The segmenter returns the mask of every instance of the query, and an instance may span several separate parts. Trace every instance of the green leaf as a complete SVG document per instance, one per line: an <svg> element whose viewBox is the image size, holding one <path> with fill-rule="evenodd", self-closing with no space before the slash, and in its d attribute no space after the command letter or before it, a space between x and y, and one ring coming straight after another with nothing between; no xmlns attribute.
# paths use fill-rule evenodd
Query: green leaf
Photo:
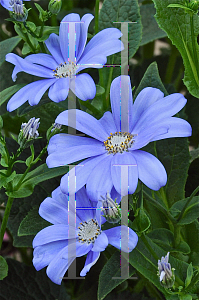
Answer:
<svg viewBox="0 0 199 300"><path fill-rule="evenodd" d="M141 207L138 212L138 214L132 224L132 227L131 228L136 231L140 233L147 231L151 224L150 220L143 208L142 210Z"/></svg>
<svg viewBox="0 0 199 300"><path fill-rule="evenodd" d="M121 30L121 24L116 24L112 22L135 22L137 23L129 24L128 27L129 49L129 58L132 58L136 52L140 44L142 32L142 28L140 15L139 8L137 0L105 0L102 7L100 11L99 20L99 30L104 30L102 29L116 27ZM119 58L121 55L119 52Z"/></svg>
<svg viewBox="0 0 199 300"><path fill-rule="evenodd" d="M193 275L193 268L192 263L190 263L187 269L187 276L185 282L185 287L186 289L191 282Z"/></svg>
<svg viewBox="0 0 199 300"><path fill-rule="evenodd" d="M99 85L96 85L96 96L94 97L100 96L105 93L105 89Z"/></svg>
<svg viewBox="0 0 199 300"><path fill-rule="evenodd" d="M6 261L1 255L0 257L0 280L2 280L7 276L8 272L8 266Z"/></svg>
<svg viewBox="0 0 199 300"><path fill-rule="evenodd" d="M39 42L43 42L44 41L48 38L51 33L59 34L59 26L44 26L43 28L43 32L41 37L39 38L38 39ZM38 26L36 32L37 35L39 36L41 28L41 26Z"/></svg>
<svg viewBox="0 0 199 300"><path fill-rule="evenodd" d="M182 300L192 300L192 296L187 294L185 295L186 294L182 295L179 295L179 299Z"/></svg>
<svg viewBox="0 0 199 300"><path fill-rule="evenodd" d="M182 57L185 68L184 82L190 93L195 97L199 98L199 73L198 69L199 53L199 47L197 41L197 37L199 33L199 17L197 14L193 15L194 33L191 32L191 23L190 16L184 9L178 8L174 8L168 7L168 5L175 4L181 4L179 0L152 0L155 4L156 10L156 19L159 25L168 35L172 42L178 49ZM196 56L195 58L194 51L194 47L195 49Z"/></svg>
<svg viewBox="0 0 199 300"><path fill-rule="evenodd" d="M6 177L1 175L0 176L0 189L3 185L5 187L6 184L13 180L16 174L16 173L14 170L11 175L7 177L6 175Z"/></svg>
<svg viewBox="0 0 199 300"><path fill-rule="evenodd" d="M0 105L1 105L6 101L14 94L20 89L26 85L24 84L19 84L12 86L0 92Z"/></svg>
<svg viewBox="0 0 199 300"><path fill-rule="evenodd" d="M3 120L1 116L0 117L0 131L3 127Z"/></svg>
<svg viewBox="0 0 199 300"><path fill-rule="evenodd" d="M199 225L198 221L194 221L193 223L186 225L184 229L185 231L186 241L189 245L191 249L191 252L189 256L189 262L192 262L193 266L198 266L199 264Z"/></svg>
<svg viewBox="0 0 199 300"><path fill-rule="evenodd" d="M158 70L157 64L158 63L154 62L150 64L145 73L138 87L135 92L134 96L134 100L141 91L143 89L146 87L152 87L160 89L164 94L166 97L168 94L160 78Z"/></svg>
<svg viewBox="0 0 199 300"><path fill-rule="evenodd" d="M199 216L199 196L195 196L191 201L185 211L181 219L178 223L178 224L183 225L189 224L195 221ZM171 214L175 217L177 218L177 217L180 213L185 205L188 199L189 198L187 198L174 203L170 210Z"/></svg>
<svg viewBox="0 0 199 300"><path fill-rule="evenodd" d="M127 279L113 279L113 277L121 277L120 258L120 254L117 250L111 257L104 266L102 270L101 271L99 278L98 293L98 300L101 300L105 298L113 289L126 280ZM129 273L129 277L131 277L135 272L135 271L130 265Z"/></svg>
<svg viewBox="0 0 199 300"><path fill-rule="evenodd" d="M35 3L35 5L39 12L39 19L43 22L47 21L49 17L48 12L44 10L43 9L39 4Z"/></svg>
<svg viewBox="0 0 199 300"><path fill-rule="evenodd" d="M31 235L35 235L44 228L48 226L52 225L52 224L48 222L41 217L40 216L38 212L39 208L38 206L34 207L33 208L33 209L29 211L27 215L22 221L18 229L18 236Z"/></svg>
<svg viewBox="0 0 199 300"><path fill-rule="evenodd" d="M13 299L16 300L37 300L41 299L50 300L71 300L65 289L64 284L60 286L52 282L47 276L45 270L37 271L32 265L31 267L12 259L7 259L8 267L9 267L8 271L8 275L0 284L0 299L3 300Z"/></svg>
<svg viewBox="0 0 199 300"><path fill-rule="evenodd" d="M166 32L159 28L158 24L154 17L155 13L155 11L154 4L144 4L146 5L141 5L140 10L141 17L143 28L142 40L141 41L140 46L142 46L157 39L159 39L167 36Z"/></svg>
<svg viewBox="0 0 199 300"><path fill-rule="evenodd" d="M22 39L18 36L14 36L16 37L12 37L1 42L0 43L0 67L5 60L5 58L6 54L10 53L17 45L20 41ZM1 96L0 98L1 100Z"/></svg>
<svg viewBox="0 0 199 300"><path fill-rule="evenodd" d="M22 49L22 53L24 56L27 55L27 54L32 52L32 50L28 43L26 42L25 42Z"/></svg>

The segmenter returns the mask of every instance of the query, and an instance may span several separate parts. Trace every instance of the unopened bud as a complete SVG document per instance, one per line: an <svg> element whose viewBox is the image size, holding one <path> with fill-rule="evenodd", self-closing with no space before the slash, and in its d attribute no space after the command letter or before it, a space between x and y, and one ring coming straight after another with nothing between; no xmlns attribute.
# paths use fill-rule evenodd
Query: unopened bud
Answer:
<svg viewBox="0 0 199 300"><path fill-rule="evenodd" d="M191 8L196 14L199 8L199 0L192 0L189 5L190 9Z"/></svg>
<svg viewBox="0 0 199 300"><path fill-rule="evenodd" d="M62 5L62 1L60 0L50 0L50 1L48 5L48 10L53 14L58 14L60 10Z"/></svg>
<svg viewBox="0 0 199 300"><path fill-rule="evenodd" d="M47 131L46 136L47 140L51 140L50 139L52 136L61 132L61 129L62 125L57 123L54 123Z"/></svg>
<svg viewBox="0 0 199 300"><path fill-rule="evenodd" d="M104 213L103 217L105 217L108 222L111 223L118 223L121 219L121 209L120 209L118 204L116 202L116 198L114 202L112 198L111 198L109 193L107 191L106 198L102 197L104 196L101 196L102 200L98 200L102 202L102 210Z"/></svg>
<svg viewBox="0 0 199 300"><path fill-rule="evenodd" d="M169 251L166 256L161 258L161 260L158 260L158 271L159 269L158 277L159 275L161 285L165 287L166 288L170 288L174 285L175 279L174 271L175 269L171 267L170 263L168 263L169 257Z"/></svg>
<svg viewBox="0 0 199 300"><path fill-rule="evenodd" d="M28 123L24 123L21 125L21 129L18 138L18 142L21 148L25 148L29 147L33 143L36 138L38 138L39 134L37 130L39 126L40 122L39 123L39 118L37 119L35 119L35 116L28 121Z"/></svg>
<svg viewBox="0 0 199 300"><path fill-rule="evenodd" d="M21 22L27 21L26 20L28 16L28 11L23 4L23 1L21 0L11 0L10 3L10 8L12 8L12 11L10 13L11 17L13 17L16 21Z"/></svg>

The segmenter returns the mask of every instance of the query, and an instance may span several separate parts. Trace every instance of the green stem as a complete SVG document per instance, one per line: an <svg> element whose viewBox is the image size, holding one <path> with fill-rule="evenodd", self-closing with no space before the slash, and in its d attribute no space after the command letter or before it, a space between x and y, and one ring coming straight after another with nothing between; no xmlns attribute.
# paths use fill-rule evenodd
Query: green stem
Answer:
<svg viewBox="0 0 199 300"><path fill-rule="evenodd" d="M165 83L169 84L170 82L171 84L173 74L174 72L174 68L176 64L176 60L178 56L178 52L179 53L175 46L170 46L172 47L171 49L171 53L169 57L169 60L167 66L165 78Z"/></svg>
<svg viewBox="0 0 199 300"><path fill-rule="evenodd" d="M47 53L46 52L43 42L39 42L40 48L43 53Z"/></svg>
<svg viewBox="0 0 199 300"><path fill-rule="evenodd" d="M199 78L199 69L198 65L199 67L198 56L196 50L195 36L194 33L194 27L193 14L190 14L190 18L191 34L192 44L193 50L193 54L196 67L196 71Z"/></svg>
<svg viewBox="0 0 199 300"><path fill-rule="evenodd" d="M29 38L28 33L24 33L26 42L27 42L31 49L33 53L35 53L35 49L31 42Z"/></svg>
<svg viewBox="0 0 199 300"><path fill-rule="evenodd" d="M12 172L12 168L16 160L20 155L23 150L24 149L19 148L13 158L11 158L9 162L9 166L7 170L7 175L6 173L7 176L11 175ZM8 154L9 156L9 153Z"/></svg>
<svg viewBox="0 0 199 300"><path fill-rule="evenodd" d="M195 195L199 190L199 185L192 193L190 197L188 199L181 212L177 220L177 222L179 222L183 216L184 213L187 207Z"/></svg>
<svg viewBox="0 0 199 300"><path fill-rule="evenodd" d="M8 219L9 217L10 212L14 198L10 197L8 197L8 199L5 211L2 222L0 233L0 250L2 245L4 235L5 233L6 228Z"/></svg>
<svg viewBox="0 0 199 300"><path fill-rule="evenodd" d="M96 108L88 101L83 101L79 99L80 104L84 106L94 113L96 115L101 115L101 111Z"/></svg>
<svg viewBox="0 0 199 300"><path fill-rule="evenodd" d="M29 27L26 23L26 22L27 21L23 22L24 27L26 28L29 34L31 34L34 38L38 38L40 37L36 35Z"/></svg>
<svg viewBox="0 0 199 300"><path fill-rule="evenodd" d="M98 32L98 28L99 16L99 4L100 0L96 0L95 7L95 34L99 33Z"/></svg>
<svg viewBox="0 0 199 300"><path fill-rule="evenodd" d="M105 93L105 97L103 99L103 110L106 111L109 107L109 98L110 88L112 80L113 71L113 67L110 67L109 75L108 79ZM111 60L111 64L113 64L114 60L114 55L113 55Z"/></svg>
<svg viewBox="0 0 199 300"><path fill-rule="evenodd" d="M42 23L39 34L39 38L41 38L43 33L44 23L43 21Z"/></svg>

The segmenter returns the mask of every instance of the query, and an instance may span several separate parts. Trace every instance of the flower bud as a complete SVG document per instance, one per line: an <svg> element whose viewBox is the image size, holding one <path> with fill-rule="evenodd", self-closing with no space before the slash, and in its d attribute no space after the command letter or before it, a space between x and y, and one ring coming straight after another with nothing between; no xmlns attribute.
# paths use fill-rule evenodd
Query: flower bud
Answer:
<svg viewBox="0 0 199 300"><path fill-rule="evenodd" d="M160 281L161 285L165 287L166 288L170 288L174 285L175 279L174 270L176 269L172 268L171 270L171 266L169 262L168 264L169 256L169 251L166 256L161 258L161 262L159 259L158 262L158 269L159 271L158 276L160 277Z"/></svg>
<svg viewBox="0 0 199 300"><path fill-rule="evenodd" d="M37 119L35 119L35 116L28 121L28 123L24 123L21 125L21 129L18 138L18 142L20 146L20 148L26 148L33 144L35 139L38 138L39 134L37 130L39 126L40 122L39 123L39 118Z"/></svg>
<svg viewBox="0 0 199 300"><path fill-rule="evenodd" d="M11 17L13 17L16 21L21 22L27 21L26 20L28 16L28 11L23 4L22 0L11 0L10 2L10 6L12 9L12 11L10 13Z"/></svg>
<svg viewBox="0 0 199 300"><path fill-rule="evenodd" d="M47 140L50 140L51 137L56 134L60 133L62 125L57 123L54 123L47 131L46 136Z"/></svg>
<svg viewBox="0 0 199 300"><path fill-rule="evenodd" d="M101 198L104 200L98 200L102 202L102 210L104 213L104 215L103 215L109 223L118 223L121 219L121 210L116 202L116 198L114 202L112 198L111 198L109 193L107 191L106 197L105 199L102 195Z"/></svg>
<svg viewBox="0 0 199 300"><path fill-rule="evenodd" d="M191 8L196 14L199 8L199 0L192 0L189 5L190 9Z"/></svg>
<svg viewBox="0 0 199 300"><path fill-rule="evenodd" d="M58 14L60 10L62 5L62 1L60 0L50 0L50 1L48 5L48 10L53 14Z"/></svg>

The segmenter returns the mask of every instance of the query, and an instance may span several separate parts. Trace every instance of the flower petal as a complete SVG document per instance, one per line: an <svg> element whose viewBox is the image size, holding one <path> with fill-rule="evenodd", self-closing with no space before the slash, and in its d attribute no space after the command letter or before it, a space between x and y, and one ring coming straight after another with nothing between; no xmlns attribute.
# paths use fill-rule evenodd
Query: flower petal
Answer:
<svg viewBox="0 0 199 300"><path fill-rule="evenodd" d="M125 152L121 154L119 153L115 153L117 154L113 156L111 164L111 174L113 182L113 184L117 192L123 196L134 193L137 187L138 181L138 170L136 161L134 157L130 152ZM127 176L127 165L128 167L128 179ZM125 176L127 177L124 177L124 173L125 171Z"/></svg>
<svg viewBox="0 0 199 300"><path fill-rule="evenodd" d="M65 100L67 98L69 90L69 79L67 78L58 78L60 79L56 79L55 83L53 84L49 90L49 91L48 95L51 100L55 102L59 102Z"/></svg>
<svg viewBox="0 0 199 300"><path fill-rule="evenodd" d="M121 250L128 253L129 252L131 252L136 246L138 241L138 237L136 233L130 228L126 227L128 226L120 225L122 226L115 227L104 231L108 238L108 243ZM120 242L123 241L124 241L124 243ZM128 241L128 242L125 241L129 240Z"/></svg>
<svg viewBox="0 0 199 300"><path fill-rule="evenodd" d="M139 93L135 100L133 104L132 126L129 131L131 132L133 128L132 127L135 126L138 121L143 113L145 111L154 103L160 99L161 99L164 97L164 93L162 92L158 89L150 87L146 87Z"/></svg>
<svg viewBox="0 0 199 300"><path fill-rule="evenodd" d="M138 169L138 176L141 181L148 187L153 190L159 190L161 187L166 185L167 179L167 175L164 167L162 164L156 157L149 153L144 151L138 150L137 151L133 151L132 154L134 156L137 163Z"/></svg>
<svg viewBox="0 0 199 300"><path fill-rule="evenodd" d="M107 133L108 136L110 136L110 133L113 133L117 131L117 130L114 119L113 120L113 116L111 112L107 111L107 113L106 111L101 119L99 119L100 124L102 125L104 129Z"/></svg>
<svg viewBox="0 0 199 300"><path fill-rule="evenodd" d="M57 63L53 57L54 56L50 56L52 55L41 53L37 53L39 54L33 54L29 55L26 57L25 58L26 61L43 66L50 69L51 71L57 67Z"/></svg>
<svg viewBox="0 0 199 300"><path fill-rule="evenodd" d="M103 128L99 121L89 114L83 111L76 109L71 109L70 112L70 117L72 118L73 114L75 119L76 117L76 129L90 136L95 138L100 141L104 142L107 138L107 134ZM68 110L59 114L55 121L56 123L61 124L68 126Z"/></svg>
<svg viewBox="0 0 199 300"><path fill-rule="evenodd" d="M70 81L70 88L75 95L80 99L84 101L89 100L87 99L92 99L95 97L96 91L96 87L94 82L90 75L89 75L85 73L83 74L79 74L75 77L77 78L73 77Z"/></svg>
<svg viewBox="0 0 199 300"><path fill-rule="evenodd" d="M113 117L118 131L126 132L130 132L129 128L133 127L132 126L131 124L132 116L132 106L133 108L132 92L131 85L129 76L122 75L114 79L111 85L110 92L111 105Z"/></svg>
<svg viewBox="0 0 199 300"><path fill-rule="evenodd" d="M90 200L94 201L98 201L99 200L101 195L105 195L107 191L111 191L111 190L113 186L111 175L111 162L112 156L110 155L105 154L103 155L104 159L97 164L90 174L88 178L86 187L88 195Z"/></svg>
<svg viewBox="0 0 199 300"><path fill-rule="evenodd" d="M55 33L51 33L53 34L50 34L49 38L45 41L45 43L49 51L52 55L57 63L60 64L64 62L65 61L62 55L60 47L60 40L59 35L58 37Z"/></svg>
<svg viewBox="0 0 199 300"><path fill-rule="evenodd" d="M98 252L98 251L100 252L105 250L105 249L108 245L108 239L105 233L103 232L102 231L100 235L99 235L94 243L94 245L92 249L93 252Z"/></svg>
<svg viewBox="0 0 199 300"><path fill-rule="evenodd" d="M88 221L93 218L95 218L95 216L96 206L93 206L91 202L88 198L85 187L82 187L76 194L76 214L79 218L81 220L80 222Z"/></svg>
<svg viewBox="0 0 199 300"><path fill-rule="evenodd" d="M49 168L60 166L67 165L72 163L86 158L103 154L106 152L102 144L100 145L82 145L66 148L65 150L59 151L59 150L50 154L47 158L46 162Z"/></svg>
<svg viewBox="0 0 199 300"><path fill-rule="evenodd" d="M34 75L41 77L48 78L54 78L54 76L53 71L48 68L44 67L45 66L36 65L22 58L15 54L11 53L10 53L6 55L6 61L7 61L19 67L21 69L19 70L29 74Z"/></svg>
<svg viewBox="0 0 199 300"><path fill-rule="evenodd" d="M32 94L29 89L29 104L32 106L37 105L48 88L53 86L56 79L45 79L43 80L38 80L34 86L34 91Z"/></svg>
<svg viewBox="0 0 199 300"><path fill-rule="evenodd" d="M81 272L80 275L81 276L85 276L92 266L96 263L100 256L100 252L96 252L90 251L87 256L86 261L84 267Z"/></svg>

